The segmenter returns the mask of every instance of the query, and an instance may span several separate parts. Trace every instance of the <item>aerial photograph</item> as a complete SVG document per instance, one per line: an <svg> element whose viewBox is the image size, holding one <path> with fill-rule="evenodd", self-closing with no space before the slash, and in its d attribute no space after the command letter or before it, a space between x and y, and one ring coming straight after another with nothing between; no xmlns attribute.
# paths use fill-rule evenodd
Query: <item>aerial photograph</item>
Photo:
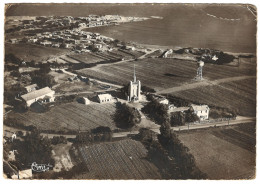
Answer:
<svg viewBox="0 0 260 186"><path fill-rule="evenodd" d="M115 3L5 3L3 44L4 48L3 71L3 154L2 158L4 179L50 180L185 180L251 180L256 178L256 87L257 61L256 56L257 8L250 4L170 4L146 3L125 4Z"/></svg>

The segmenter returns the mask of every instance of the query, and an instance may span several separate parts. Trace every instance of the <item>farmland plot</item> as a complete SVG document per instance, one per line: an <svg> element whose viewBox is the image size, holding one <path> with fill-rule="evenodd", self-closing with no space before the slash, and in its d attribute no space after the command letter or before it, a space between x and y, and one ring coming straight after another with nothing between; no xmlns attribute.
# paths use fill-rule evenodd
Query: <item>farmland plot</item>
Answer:
<svg viewBox="0 0 260 186"><path fill-rule="evenodd" d="M67 56L79 62L89 64L98 62L103 61L103 59L95 56L90 53L84 53L80 54L75 54Z"/></svg>
<svg viewBox="0 0 260 186"><path fill-rule="evenodd" d="M197 63L189 61L174 59L166 59L159 58L155 59L146 59L135 61L137 79L141 81L143 85L145 85L156 89L157 90L162 90L168 88L182 85L185 83L193 83L197 68ZM87 69L82 69L78 71L85 75L106 81L121 84L125 84L133 79L133 70L134 62L121 62L123 63L111 64L102 66L98 66L93 68ZM220 65L206 64L203 71L205 79L210 80L214 80L223 78L234 77L245 75L251 75L251 76L256 74L255 65L249 65L245 67L240 68Z"/></svg>
<svg viewBox="0 0 260 186"><path fill-rule="evenodd" d="M255 141L256 137L255 132L255 123L250 124L244 124L235 126L231 126L222 128L216 128L206 129L198 131L192 131L184 133L179 133L179 138L190 150L190 152L194 155L198 168L205 173L209 175L209 179L244 179L253 178L255 174ZM251 130L252 132L245 134L245 128L247 132Z"/></svg>
<svg viewBox="0 0 260 186"><path fill-rule="evenodd" d="M147 152L146 148L140 142L128 139L115 142L105 143L95 145L87 146L83 145L78 147L83 159L87 166L89 170L89 172L82 175L78 175L74 178L79 179L160 179L161 177L156 166L151 163L145 159Z"/></svg>
<svg viewBox="0 0 260 186"><path fill-rule="evenodd" d="M27 126L31 125L35 126L40 129L45 130L64 131L68 131L72 130L76 131L80 129L84 131L89 130L95 128L99 126L109 126L112 130L116 128L115 124L112 117L115 111L115 104L111 103L101 104L95 103L97 104L86 105L74 102L68 103L52 107L50 110L44 113L36 113L29 111L26 113L14 113L9 116L16 118L23 124Z"/></svg>
<svg viewBox="0 0 260 186"><path fill-rule="evenodd" d="M206 104L229 108L238 112L238 114L246 116L256 116L256 78L247 79L243 80L230 82L226 83L222 83L218 85L209 86L201 87L194 89L188 90L172 93L172 95L186 99L191 101L198 102Z"/></svg>

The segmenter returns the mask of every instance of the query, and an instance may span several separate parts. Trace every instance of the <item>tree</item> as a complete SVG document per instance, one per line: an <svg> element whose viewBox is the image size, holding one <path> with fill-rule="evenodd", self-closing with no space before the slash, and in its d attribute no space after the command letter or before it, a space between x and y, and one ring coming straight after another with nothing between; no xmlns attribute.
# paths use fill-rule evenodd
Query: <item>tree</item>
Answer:
<svg viewBox="0 0 260 186"><path fill-rule="evenodd" d="M171 126L181 126L185 125L185 117L184 113L180 112L175 112L171 114L170 120Z"/></svg>
<svg viewBox="0 0 260 186"><path fill-rule="evenodd" d="M168 119L168 109L167 105L159 103L157 100L153 99L149 102L149 103L145 105L142 109L143 112L148 115L148 117L155 121L157 123L161 125L161 124L165 123Z"/></svg>
<svg viewBox="0 0 260 186"><path fill-rule="evenodd" d="M114 120L116 123L117 127L125 129L127 129L131 128L137 124L141 122L141 116L139 112L139 111L132 107L130 107L124 103L124 104L119 103L118 102L116 111L114 115Z"/></svg>
<svg viewBox="0 0 260 186"><path fill-rule="evenodd" d="M51 141L46 137L41 136L39 130L35 129L29 133L27 131L27 133L24 138L24 141L19 141L16 143L14 148L17 149L18 153L17 156L17 160L18 164L22 167L27 168L34 162L38 164L47 164L49 163L54 166L54 161L51 156L52 155L51 150L52 152Z"/></svg>
<svg viewBox="0 0 260 186"><path fill-rule="evenodd" d="M41 88L47 87L45 86L51 87L56 83L53 76L47 74L47 75L42 74L44 75L39 74L41 75L37 75L33 77L32 78L32 83L35 83Z"/></svg>
<svg viewBox="0 0 260 186"><path fill-rule="evenodd" d="M188 122L194 122L199 121L199 117L194 113L192 109L190 109L186 111L185 114L185 121Z"/></svg>

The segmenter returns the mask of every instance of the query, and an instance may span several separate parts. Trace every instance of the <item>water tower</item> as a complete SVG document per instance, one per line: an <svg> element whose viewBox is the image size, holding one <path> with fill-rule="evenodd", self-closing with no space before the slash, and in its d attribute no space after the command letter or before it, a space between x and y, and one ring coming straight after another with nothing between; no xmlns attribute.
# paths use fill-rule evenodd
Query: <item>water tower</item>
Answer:
<svg viewBox="0 0 260 186"><path fill-rule="evenodd" d="M203 61L199 61L197 64L198 66L197 70L197 74L196 79L201 80L203 79L202 75L202 71L204 64L204 62Z"/></svg>

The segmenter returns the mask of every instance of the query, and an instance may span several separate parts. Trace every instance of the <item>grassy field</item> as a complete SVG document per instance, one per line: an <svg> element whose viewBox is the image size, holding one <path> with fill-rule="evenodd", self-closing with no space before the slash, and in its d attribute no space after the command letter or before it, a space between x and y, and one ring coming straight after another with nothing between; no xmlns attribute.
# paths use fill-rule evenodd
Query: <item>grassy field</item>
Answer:
<svg viewBox="0 0 260 186"><path fill-rule="evenodd" d="M155 59L146 59L135 61L137 79L141 81L143 85L144 85L160 90L172 87L177 86L183 85L183 83L192 83L195 76L196 75L197 65L195 62L188 61L175 59L164 59L159 58ZM126 63L121 63L106 65L89 69L83 69L78 71L85 75L112 82L116 82L120 84L124 84L128 82L133 79L133 70L134 62L124 62ZM216 65L210 64L206 64L204 68L204 78L209 80L213 80L230 77L245 75L252 75L256 74L256 69L255 64L245 66L241 66L240 68L228 66Z"/></svg>
<svg viewBox="0 0 260 186"><path fill-rule="evenodd" d="M52 57L54 57L58 55L61 55L68 52L68 50L66 49L62 49L49 47L45 47L37 45L27 44L12 44L6 43L5 46L5 54L9 54L11 53L20 58L26 61L29 61L34 60L37 62L44 61Z"/></svg>
<svg viewBox="0 0 260 186"><path fill-rule="evenodd" d="M37 113L29 111L26 113L13 113L8 116L12 117L17 118L21 123L27 126L31 125L35 126L40 129L44 130L65 131L73 130L78 131L79 129L84 131L89 130L95 128L99 126L107 126L111 128L111 129L115 129L116 127L112 117L115 111L115 103L97 104L86 105L75 102L71 102L73 103L68 103L51 107L51 109L44 113Z"/></svg>
<svg viewBox="0 0 260 186"><path fill-rule="evenodd" d="M198 166L202 172L208 173L209 179L240 179L253 178L255 174L255 160L256 156L255 151L256 138L255 127L255 123L250 124L240 124L240 125L217 128L205 129L196 131L184 132L179 133L179 138L190 150L190 151L194 156Z"/></svg>
<svg viewBox="0 0 260 186"><path fill-rule="evenodd" d="M81 154L89 170L89 172L82 175L78 175L75 179L160 179L161 177L156 166L151 163L145 159L147 153L146 149L140 142L128 139L115 142L104 143L95 145L87 146L83 145L78 147Z"/></svg>

